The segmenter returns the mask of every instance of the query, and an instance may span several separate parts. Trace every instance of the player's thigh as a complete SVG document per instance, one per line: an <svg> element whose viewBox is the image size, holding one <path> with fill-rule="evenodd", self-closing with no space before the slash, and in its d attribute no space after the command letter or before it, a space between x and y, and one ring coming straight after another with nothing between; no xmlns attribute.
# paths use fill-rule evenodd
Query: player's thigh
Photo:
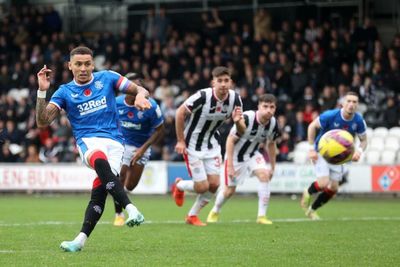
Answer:
<svg viewBox="0 0 400 267"><path fill-rule="evenodd" d="M132 190L136 187L140 180L143 173L143 172L145 165L135 164L134 165L128 168L128 170L125 182L125 186L126 186L128 190Z"/></svg>
<svg viewBox="0 0 400 267"><path fill-rule="evenodd" d="M220 155L216 155L216 156L208 158L205 158L203 161L205 170L208 176L219 176L221 170L222 158Z"/></svg>
<svg viewBox="0 0 400 267"><path fill-rule="evenodd" d="M252 175L256 176L260 182L267 182L269 181L270 173L270 168L267 164L263 156L258 152L256 154L247 161L247 167L249 171Z"/></svg>
<svg viewBox="0 0 400 267"><path fill-rule="evenodd" d="M130 181L139 181L143 173L143 171L145 167L145 165L137 164L132 165L134 166L129 167L129 174L127 178Z"/></svg>
<svg viewBox="0 0 400 267"><path fill-rule="evenodd" d="M124 151L124 146L120 143L114 140L107 139L107 143L108 155L108 160L110 164L111 168L116 176L120 172L122 164L122 158Z"/></svg>
<svg viewBox="0 0 400 267"><path fill-rule="evenodd" d="M99 151L103 152L106 156L109 163L114 174L118 175L120 171L121 165L121 161L124 149L122 144L114 140L107 138L102 138L92 137L90 138L84 138L80 139L77 143L78 150L81 158L85 165L86 165L90 168L92 168L89 163L89 158L95 151Z"/></svg>
<svg viewBox="0 0 400 267"><path fill-rule="evenodd" d="M348 172L348 168L346 164L338 165L329 164L330 172L330 179L337 187L338 185L338 184L342 179Z"/></svg>
<svg viewBox="0 0 400 267"><path fill-rule="evenodd" d="M228 175L227 170L227 168L225 164L222 173L223 177L222 178L226 187L236 187L239 185L243 184L244 181L250 174L247 163L245 162L235 162L233 163L234 167L234 175L231 179ZM225 163L226 165L226 160Z"/></svg>
<svg viewBox="0 0 400 267"><path fill-rule="evenodd" d="M208 185L207 177L206 168L205 170L203 159L193 154L189 153L184 156L184 157L189 176L190 176L195 183L202 183L204 180Z"/></svg>

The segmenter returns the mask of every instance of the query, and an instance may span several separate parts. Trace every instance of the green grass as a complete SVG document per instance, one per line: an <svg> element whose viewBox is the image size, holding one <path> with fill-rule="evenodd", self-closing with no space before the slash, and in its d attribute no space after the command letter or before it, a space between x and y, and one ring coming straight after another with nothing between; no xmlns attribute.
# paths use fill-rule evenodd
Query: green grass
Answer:
<svg viewBox="0 0 400 267"><path fill-rule="evenodd" d="M298 202L285 197L272 197L269 210L269 217L275 221L273 225L267 226L255 224L258 199L254 196L236 196L226 204L220 217L221 223L199 228L183 224L183 219L194 199L188 198L183 208L176 207L169 196L134 196L134 201L144 214L148 223L132 229L126 227L118 228L111 225L113 217L112 201L108 201L105 214L80 253L64 253L59 248L60 241L73 239L79 230L89 195L1 195L0 200L0 266L233 266L397 266L400 261L400 203L398 199L360 199L336 198L318 212L323 221L313 222L306 220ZM204 220L212 205L208 205L200 216Z"/></svg>

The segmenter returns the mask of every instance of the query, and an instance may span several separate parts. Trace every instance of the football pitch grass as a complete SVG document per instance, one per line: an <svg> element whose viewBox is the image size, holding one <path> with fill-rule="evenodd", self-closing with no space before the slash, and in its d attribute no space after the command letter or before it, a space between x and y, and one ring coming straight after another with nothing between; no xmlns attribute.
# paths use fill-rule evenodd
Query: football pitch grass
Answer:
<svg viewBox="0 0 400 267"><path fill-rule="evenodd" d="M58 247L62 241L73 239L79 230L89 196L88 194L71 195L0 195L0 266L208 266L398 266L400 259L400 199L360 198L338 197L320 210L321 221L308 221L300 207L298 199L294 201L285 196L272 196L269 209L269 218L274 221L274 225L259 225L255 223L257 207L257 199L255 195L247 196L236 196L225 205L220 217L220 222L203 227L196 227L184 224L183 219L193 201L193 197L189 197L182 208L176 207L170 196L130 196L145 216L147 222L139 227L112 227L113 206L109 198L102 218L81 252L75 253L65 253ZM200 218L205 220L212 205L208 205L202 212Z"/></svg>

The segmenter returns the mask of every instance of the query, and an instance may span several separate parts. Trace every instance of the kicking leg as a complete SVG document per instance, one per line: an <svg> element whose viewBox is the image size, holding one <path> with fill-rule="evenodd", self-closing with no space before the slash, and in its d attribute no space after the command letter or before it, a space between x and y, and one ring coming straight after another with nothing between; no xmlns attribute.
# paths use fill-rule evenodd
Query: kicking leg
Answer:
<svg viewBox="0 0 400 267"><path fill-rule="evenodd" d="M81 250L84 246L85 242L92 232L103 213L106 199L107 195L107 192L104 187L101 183L98 177L94 181L90 201L86 209L84 221L80 232L74 240L70 241L66 241L62 242L60 247L65 251L70 252L76 252Z"/></svg>

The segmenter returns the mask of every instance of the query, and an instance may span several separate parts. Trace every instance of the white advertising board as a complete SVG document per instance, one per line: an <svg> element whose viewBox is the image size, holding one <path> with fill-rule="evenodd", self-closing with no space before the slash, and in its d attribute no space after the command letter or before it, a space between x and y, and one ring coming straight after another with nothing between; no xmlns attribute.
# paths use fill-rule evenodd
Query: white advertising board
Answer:
<svg viewBox="0 0 400 267"><path fill-rule="evenodd" d="M36 165L30 164L0 164L0 191L22 191L36 190L43 191L90 191L93 181L96 176L94 171L82 165L72 164L40 164ZM165 162L150 162L146 167L139 184L134 193L143 194L162 194L167 192L167 167Z"/></svg>

